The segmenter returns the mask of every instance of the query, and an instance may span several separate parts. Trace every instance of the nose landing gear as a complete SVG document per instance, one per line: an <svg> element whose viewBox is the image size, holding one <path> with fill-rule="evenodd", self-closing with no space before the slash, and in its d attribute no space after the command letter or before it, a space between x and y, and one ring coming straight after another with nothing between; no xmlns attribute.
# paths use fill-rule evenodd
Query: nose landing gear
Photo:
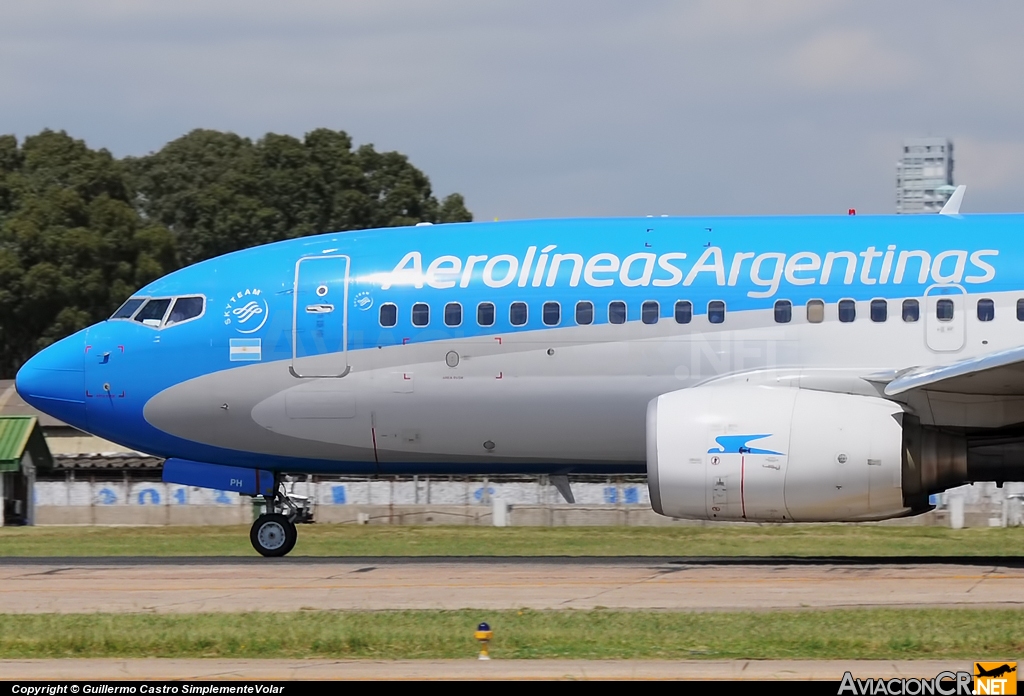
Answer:
<svg viewBox="0 0 1024 696"><path fill-rule="evenodd" d="M275 474L275 494L264 496L267 511L255 520L250 531L250 540L253 547L257 552L266 557L283 557L292 550L297 540L296 523L312 522L312 513L309 499L303 496L292 495L281 482L279 476Z"/></svg>

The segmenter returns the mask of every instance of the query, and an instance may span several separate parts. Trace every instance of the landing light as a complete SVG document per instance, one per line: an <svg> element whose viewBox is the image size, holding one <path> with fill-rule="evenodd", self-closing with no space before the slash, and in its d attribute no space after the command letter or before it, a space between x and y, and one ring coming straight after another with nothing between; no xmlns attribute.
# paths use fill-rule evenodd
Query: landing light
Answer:
<svg viewBox="0 0 1024 696"><path fill-rule="evenodd" d="M486 622L482 622L478 626L474 636L476 640L480 642L481 648L478 659L481 660L490 660L489 656L488 645L493 636L493 632L490 627Z"/></svg>

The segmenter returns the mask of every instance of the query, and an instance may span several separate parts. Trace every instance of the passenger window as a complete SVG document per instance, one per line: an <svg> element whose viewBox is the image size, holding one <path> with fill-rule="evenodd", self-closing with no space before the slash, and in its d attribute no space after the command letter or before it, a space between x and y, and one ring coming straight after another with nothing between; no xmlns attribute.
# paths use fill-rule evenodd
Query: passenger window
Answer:
<svg viewBox="0 0 1024 696"><path fill-rule="evenodd" d="M136 298L130 298L118 309L111 315L110 319L130 319L135 312L145 301L144 299Z"/></svg>
<svg viewBox="0 0 1024 696"><path fill-rule="evenodd" d="M806 315L808 323L822 323L824 320L824 302L821 300L809 300L806 305Z"/></svg>
<svg viewBox="0 0 1024 696"><path fill-rule="evenodd" d="M609 304L609 323L616 324L622 324L626 322L626 304L620 301L616 301Z"/></svg>
<svg viewBox="0 0 1024 696"><path fill-rule="evenodd" d="M397 306L391 303L387 303L380 306L379 321L381 326L386 328L393 327L397 324Z"/></svg>
<svg viewBox="0 0 1024 696"><path fill-rule="evenodd" d="M708 319L710 323L716 324L723 323L725 318L725 303L722 301L711 301L708 305Z"/></svg>
<svg viewBox="0 0 1024 696"><path fill-rule="evenodd" d="M460 303L454 302L445 305L444 312L444 321L446 326L451 327L457 327L461 325L462 321L462 307Z"/></svg>
<svg viewBox="0 0 1024 696"><path fill-rule="evenodd" d="M542 313L542 319L544 324L548 326L557 326L560 322L560 304L557 302L547 302L543 304Z"/></svg>
<svg viewBox="0 0 1024 696"><path fill-rule="evenodd" d="M885 322L887 319L887 301L883 299L876 299L871 301L870 306L870 318L872 322Z"/></svg>
<svg viewBox="0 0 1024 696"><path fill-rule="evenodd" d="M947 322L952 320L954 315L954 304L952 300L946 299L939 299L936 304L936 316L939 321Z"/></svg>
<svg viewBox="0 0 1024 696"><path fill-rule="evenodd" d="M977 314L979 321L987 322L994 320L994 304L993 300L987 298L978 300L977 307Z"/></svg>
<svg viewBox="0 0 1024 696"><path fill-rule="evenodd" d="M903 321L908 323L917 322L919 319L919 304L917 300L911 299L903 301L902 312Z"/></svg>
<svg viewBox="0 0 1024 696"><path fill-rule="evenodd" d="M185 297L176 299L166 323L168 326L184 322L202 315L204 309L205 301L203 297Z"/></svg>
<svg viewBox="0 0 1024 696"><path fill-rule="evenodd" d="M1017 302L1016 308L1017 317L1018 321L1024 321L1024 299L1019 299Z"/></svg>
<svg viewBox="0 0 1024 696"><path fill-rule="evenodd" d="M510 307L510 323L514 326L521 326L526 324L528 319L528 308L525 302L513 302Z"/></svg>
<svg viewBox="0 0 1024 696"><path fill-rule="evenodd" d="M683 300L675 302L674 314L676 322L680 324L687 324L691 322L692 318L692 306L691 302Z"/></svg>
<svg viewBox="0 0 1024 696"><path fill-rule="evenodd" d="M776 323L787 323L791 322L792 316L792 303L787 300L778 300L774 306L774 317Z"/></svg>
<svg viewBox="0 0 1024 696"><path fill-rule="evenodd" d="M483 302L478 305L477 312L477 319L478 325L486 327L493 326L495 319L495 307L493 303L487 302Z"/></svg>
<svg viewBox="0 0 1024 696"><path fill-rule="evenodd" d="M592 303L588 301L581 301L576 304L575 315L575 320L578 325L589 325L593 323L594 317L594 307Z"/></svg>
<svg viewBox="0 0 1024 696"><path fill-rule="evenodd" d="M412 308L412 322L414 326L421 327L429 325L429 306L425 303L415 303Z"/></svg>
<svg viewBox="0 0 1024 696"><path fill-rule="evenodd" d="M854 321L856 317L856 306L855 301L848 299L844 300L840 300L838 304L838 313L840 322L849 323Z"/></svg>
<svg viewBox="0 0 1024 696"><path fill-rule="evenodd" d="M161 322L171 302L171 299L151 299L145 305L135 316L134 320L141 323L151 326L158 326Z"/></svg>
<svg viewBox="0 0 1024 696"><path fill-rule="evenodd" d="M645 301L642 305L642 311L641 316L643 324L655 324L658 322L660 315L660 307L658 301Z"/></svg>

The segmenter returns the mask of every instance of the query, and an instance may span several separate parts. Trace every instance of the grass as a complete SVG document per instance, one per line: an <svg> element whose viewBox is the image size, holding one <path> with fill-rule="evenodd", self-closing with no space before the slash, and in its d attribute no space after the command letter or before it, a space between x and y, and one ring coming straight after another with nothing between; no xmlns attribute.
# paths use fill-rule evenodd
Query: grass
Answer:
<svg viewBox="0 0 1024 696"><path fill-rule="evenodd" d="M1017 556L1024 550L1024 528L973 528L956 530L940 527L857 525L767 525L660 527L524 527L504 528L461 526L367 526L302 524L293 556L505 556ZM0 556L256 556L248 541L248 527L40 527L0 528Z"/></svg>
<svg viewBox="0 0 1024 696"><path fill-rule="evenodd" d="M436 611L316 612L168 615L142 614L0 615L0 658L147 657L444 659L474 657L478 648L472 636L478 621L488 621L493 629L492 655L496 658L667 659L975 659L1020 655L1024 648L1024 611L953 609L904 610L872 609L802 612L685 613L633 611Z"/></svg>

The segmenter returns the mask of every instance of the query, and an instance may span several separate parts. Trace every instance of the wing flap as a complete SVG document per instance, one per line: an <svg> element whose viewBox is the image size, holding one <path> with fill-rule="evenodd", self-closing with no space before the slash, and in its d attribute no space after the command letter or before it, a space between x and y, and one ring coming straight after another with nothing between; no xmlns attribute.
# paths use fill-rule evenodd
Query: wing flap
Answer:
<svg viewBox="0 0 1024 696"><path fill-rule="evenodd" d="M917 368L900 372L885 386L884 393L888 396L894 396L919 389L942 392L980 395L1024 395L1024 345L1010 349L960 361L949 365Z"/></svg>

